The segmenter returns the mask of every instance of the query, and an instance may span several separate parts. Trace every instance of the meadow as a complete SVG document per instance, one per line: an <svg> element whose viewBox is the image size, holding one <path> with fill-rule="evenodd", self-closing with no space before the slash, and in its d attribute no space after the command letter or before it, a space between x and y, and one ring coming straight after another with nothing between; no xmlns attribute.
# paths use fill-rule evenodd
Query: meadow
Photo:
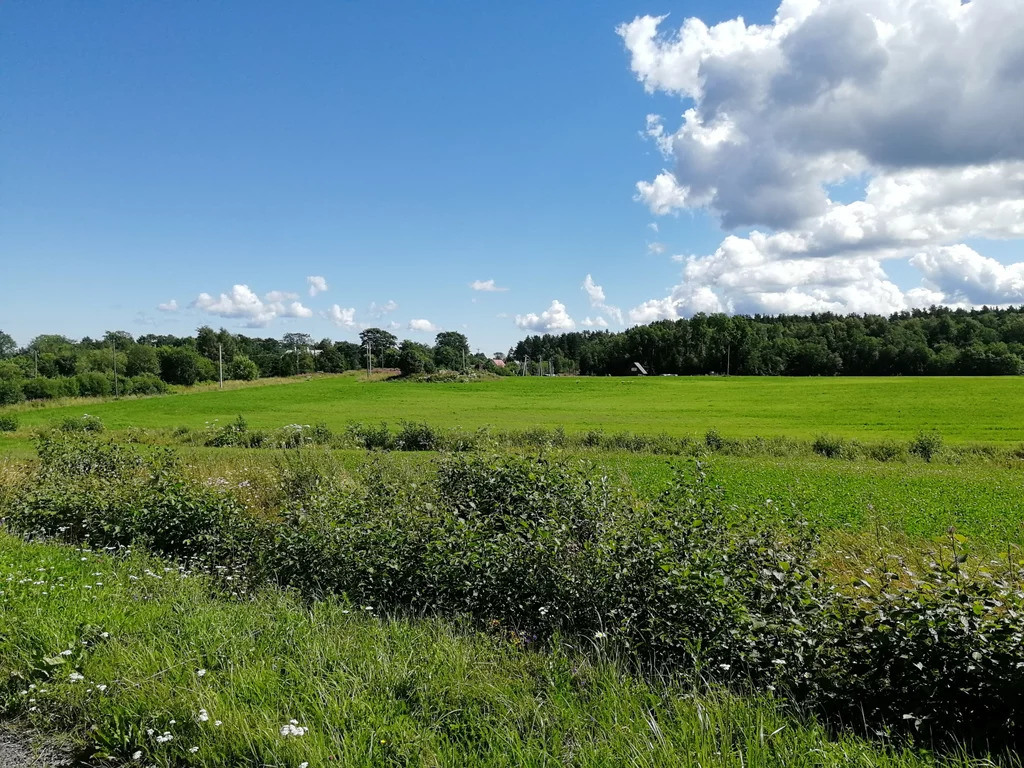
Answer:
<svg viewBox="0 0 1024 768"><path fill-rule="evenodd" d="M1013 379L505 379L445 384L363 380L352 374L146 398L15 407L20 428L0 441L0 512L11 535L0 532L0 674L14 682L0 689L0 713L46 735L59 722L72 750L97 762L166 765L543 765L905 765L1018 764L1017 688L1024 635L1024 492L1018 448L1024 429L1006 410L1016 388ZM937 430L944 442L932 456L907 450L921 430ZM420 449L411 451L394 430L405 420ZM70 647L74 671L51 649ZM444 452L472 431L484 438ZM878 460L870 445L893 449Z"/></svg>
<svg viewBox="0 0 1024 768"><path fill-rule="evenodd" d="M890 377L868 378L812 377L659 377L637 378L589 377L512 377L460 383L366 382L360 373L303 377L281 386L236 386L224 393L217 390L115 401L76 402L72 405L18 406L15 410L25 427L42 425L85 412L99 417L109 429L189 427L200 428L208 422L227 422L242 413L253 427L267 428L321 422L338 431L352 421L368 422L410 420L451 427L515 429L561 427L570 433L597 429L688 436L702 435L712 427L726 437L781 436L812 439L823 432L863 440L909 439L922 429L937 429L947 442L1024 443L1024 412L1019 405L1024 387L1019 377Z"/></svg>

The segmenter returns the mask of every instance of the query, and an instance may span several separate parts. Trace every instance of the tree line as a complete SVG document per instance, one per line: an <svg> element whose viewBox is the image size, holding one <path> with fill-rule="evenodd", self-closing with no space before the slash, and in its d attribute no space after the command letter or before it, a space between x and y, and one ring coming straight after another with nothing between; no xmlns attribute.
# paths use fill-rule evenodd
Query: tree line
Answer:
<svg viewBox="0 0 1024 768"><path fill-rule="evenodd" d="M695 315L689 319L664 320L618 332L589 331L529 336L509 351L509 357L537 369L542 360L546 371L587 375L627 375L637 362L652 374L702 375L711 374L810 376L841 375L880 376L899 375L1018 375L1024 372L1024 308L984 308L971 310L935 307L883 316L822 314L766 316Z"/></svg>
<svg viewBox="0 0 1024 768"><path fill-rule="evenodd" d="M407 374L473 367L495 367L483 354L470 355L467 337L457 332L439 332L433 346L410 341L399 342L395 335L383 329L370 328L360 332L360 343L327 339L316 341L306 333L287 333L279 339L251 337L203 325L194 336L147 334L135 337L124 331L110 331L98 339L87 337L77 340L55 334L39 335L20 348L10 335L0 331L0 406L29 399L42 400L60 397L156 394L166 391L169 385L187 386L220 379L253 380L262 377L299 375L317 372L335 373L371 367L399 368Z"/></svg>

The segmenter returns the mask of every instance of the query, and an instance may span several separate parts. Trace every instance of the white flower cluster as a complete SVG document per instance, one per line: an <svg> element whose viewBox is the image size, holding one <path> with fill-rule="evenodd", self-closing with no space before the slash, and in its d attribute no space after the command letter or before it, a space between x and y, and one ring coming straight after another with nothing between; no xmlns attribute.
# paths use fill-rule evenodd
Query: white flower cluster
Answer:
<svg viewBox="0 0 1024 768"><path fill-rule="evenodd" d="M285 737L293 736L300 737L305 735L308 731L308 727L300 726L297 720L293 719L291 721L280 728L280 734Z"/></svg>

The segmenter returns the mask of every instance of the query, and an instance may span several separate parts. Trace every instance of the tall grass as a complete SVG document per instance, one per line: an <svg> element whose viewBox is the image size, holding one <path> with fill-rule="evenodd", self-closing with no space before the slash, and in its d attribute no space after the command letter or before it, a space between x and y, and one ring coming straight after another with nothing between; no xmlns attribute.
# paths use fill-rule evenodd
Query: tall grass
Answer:
<svg viewBox="0 0 1024 768"><path fill-rule="evenodd" d="M21 541L0 532L0 711L20 731L68 735L75 757L94 765L217 766L562 766L887 766L893 768L979 765L957 751L938 758L920 750L830 733L811 719L786 714L777 702L765 696L744 697L668 678L647 682L630 675L594 639L585 653L557 643L546 653L536 653L498 634L482 634L462 624L440 620L378 617L358 606L330 599L309 604L273 588L241 601L224 599L213 582L138 553L127 556Z"/></svg>

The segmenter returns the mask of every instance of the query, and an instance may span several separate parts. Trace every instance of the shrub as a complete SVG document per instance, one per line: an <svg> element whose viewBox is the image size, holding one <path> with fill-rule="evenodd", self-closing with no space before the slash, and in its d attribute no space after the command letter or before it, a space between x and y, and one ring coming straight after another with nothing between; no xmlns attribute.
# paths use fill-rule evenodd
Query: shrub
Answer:
<svg viewBox="0 0 1024 768"><path fill-rule="evenodd" d="M826 435L820 435L814 441L812 445L812 450L816 453L826 458L836 458L844 456L846 452L846 443L842 438Z"/></svg>
<svg viewBox="0 0 1024 768"><path fill-rule="evenodd" d="M871 459L882 462L905 461L907 454L907 448L901 444L894 441L886 441L867 446L865 450L867 454Z"/></svg>
<svg viewBox="0 0 1024 768"><path fill-rule="evenodd" d="M239 354L234 357L229 368L230 374L230 378L238 380L250 381L255 380L259 377L259 369L256 363L247 356L242 354Z"/></svg>
<svg viewBox="0 0 1024 768"><path fill-rule="evenodd" d="M60 396L60 385L57 380L40 377L25 380L22 385L25 398L31 400L42 400L53 399Z"/></svg>
<svg viewBox="0 0 1024 768"><path fill-rule="evenodd" d="M17 404L25 400L25 394L23 390L22 383L16 380L4 379L0 379L0 406Z"/></svg>
<svg viewBox="0 0 1024 768"><path fill-rule="evenodd" d="M13 432L17 430L19 426L19 422L18 417L14 414L0 414L0 432Z"/></svg>
<svg viewBox="0 0 1024 768"><path fill-rule="evenodd" d="M395 446L395 441L386 423L382 422L379 426L366 425L356 422L348 425L346 429L346 434L355 444L368 450L392 450Z"/></svg>
<svg viewBox="0 0 1024 768"><path fill-rule="evenodd" d="M193 349L186 347L165 347L158 350L160 369L160 377L169 384L192 385L200 379L200 355Z"/></svg>
<svg viewBox="0 0 1024 768"><path fill-rule="evenodd" d="M206 440L204 444L209 447L231 447L244 446L248 440L248 426L246 421L243 416L239 415L235 420L215 430L213 434Z"/></svg>
<svg viewBox="0 0 1024 768"><path fill-rule="evenodd" d="M704 442L707 449L714 452L723 449L724 441L716 429L712 428L705 433Z"/></svg>
<svg viewBox="0 0 1024 768"><path fill-rule="evenodd" d="M908 449L909 453L918 456L928 462L937 455L942 448L943 442L941 434L934 430L929 431L921 431L917 435L910 443Z"/></svg>
<svg viewBox="0 0 1024 768"><path fill-rule="evenodd" d="M85 414L80 417L69 416L64 418L60 423L58 427L61 432L89 432L98 433L104 431L104 426L101 420L97 417Z"/></svg>
<svg viewBox="0 0 1024 768"><path fill-rule="evenodd" d="M112 379L104 373L96 372L79 373L76 377L79 393L84 396L107 396L111 394L113 390Z"/></svg>
<svg viewBox="0 0 1024 768"><path fill-rule="evenodd" d="M156 375L151 373L142 373L126 381L125 392L135 395L148 395L163 394L168 391L168 387L166 383Z"/></svg>
<svg viewBox="0 0 1024 768"><path fill-rule="evenodd" d="M439 449L441 441L441 434L428 424L403 421L395 440L395 445L399 450L410 451L427 451Z"/></svg>

